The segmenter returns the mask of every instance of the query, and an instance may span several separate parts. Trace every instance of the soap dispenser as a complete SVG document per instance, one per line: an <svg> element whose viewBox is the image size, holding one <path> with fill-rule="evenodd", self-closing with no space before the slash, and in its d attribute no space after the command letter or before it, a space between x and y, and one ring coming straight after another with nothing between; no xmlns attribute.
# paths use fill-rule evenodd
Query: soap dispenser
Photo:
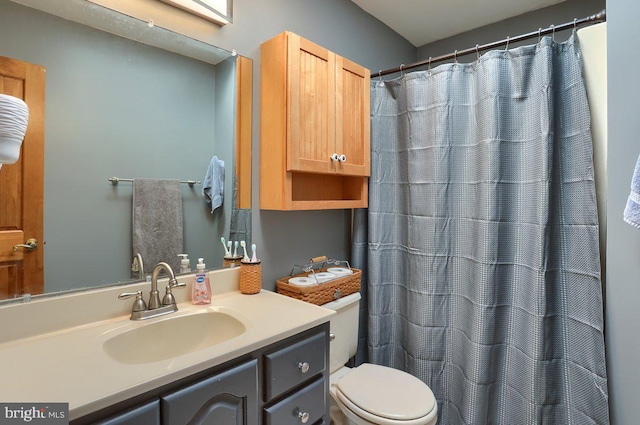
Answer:
<svg viewBox="0 0 640 425"><path fill-rule="evenodd" d="M192 303L196 305L211 304L211 289L209 279L207 275L206 266L204 262L203 263L203 258L199 258L196 266L197 270L193 286L192 293Z"/></svg>
<svg viewBox="0 0 640 425"><path fill-rule="evenodd" d="M179 271L181 274L186 273L190 273L191 271L190 265L190 261L188 258L188 254L178 254L178 258L179 256L181 258L180 263L180 269Z"/></svg>

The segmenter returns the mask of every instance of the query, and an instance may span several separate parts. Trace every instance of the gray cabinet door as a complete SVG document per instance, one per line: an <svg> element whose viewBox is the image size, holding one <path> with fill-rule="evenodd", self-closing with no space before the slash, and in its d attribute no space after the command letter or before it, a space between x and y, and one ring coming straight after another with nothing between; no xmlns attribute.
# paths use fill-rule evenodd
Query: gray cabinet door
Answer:
<svg viewBox="0 0 640 425"><path fill-rule="evenodd" d="M95 422L96 425L160 425L160 412L159 401L157 399L147 403L127 410L112 416L106 419Z"/></svg>
<svg viewBox="0 0 640 425"><path fill-rule="evenodd" d="M257 360L254 359L235 367L228 369L203 380L161 397L161 413L163 425L258 425L258 393Z"/></svg>

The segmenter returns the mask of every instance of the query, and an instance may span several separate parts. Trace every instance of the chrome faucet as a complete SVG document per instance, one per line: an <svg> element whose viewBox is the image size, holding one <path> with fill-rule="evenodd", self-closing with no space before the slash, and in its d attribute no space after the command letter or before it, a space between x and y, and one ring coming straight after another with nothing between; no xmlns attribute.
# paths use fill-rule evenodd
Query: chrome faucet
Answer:
<svg viewBox="0 0 640 425"><path fill-rule="evenodd" d="M133 320L142 320L174 312L178 310L175 299L172 293L173 288L185 287L187 284L178 282L172 269L168 263L164 262L160 262L154 267L151 277L151 289L149 302L145 303L142 295L142 291L127 293L123 293L118 296L119 299L127 299L135 295L136 299L133 304L131 318ZM166 288L166 292L162 301L160 301L159 292L157 288L157 283L158 275L164 269L169 276L169 282Z"/></svg>
<svg viewBox="0 0 640 425"><path fill-rule="evenodd" d="M144 266L142 256L139 252L134 256L131 269L132 272L137 274L137 278L141 280L144 280L145 276L144 270Z"/></svg>
<svg viewBox="0 0 640 425"><path fill-rule="evenodd" d="M149 310L153 310L161 307L161 303L157 286L157 279L159 274L161 270L165 270L169 276L169 286L166 288L170 288L178 284L173 271L169 264L165 262L159 262L154 268L152 272L151 283L151 289L148 307Z"/></svg>

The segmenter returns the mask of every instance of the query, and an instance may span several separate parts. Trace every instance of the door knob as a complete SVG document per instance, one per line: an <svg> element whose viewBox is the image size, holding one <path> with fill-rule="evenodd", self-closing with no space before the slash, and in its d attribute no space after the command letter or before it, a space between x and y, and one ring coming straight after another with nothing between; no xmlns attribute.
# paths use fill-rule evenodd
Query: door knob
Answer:
<svg viewBox="0 0 640 425"><path fill-rule="evenodd" d="M33 238L27 240L25 244L18 244L13 246L13 251L18 251L18 248L24 248L29 251L33 251L34 250L38 247L38 243L37 239Z"/></svg>

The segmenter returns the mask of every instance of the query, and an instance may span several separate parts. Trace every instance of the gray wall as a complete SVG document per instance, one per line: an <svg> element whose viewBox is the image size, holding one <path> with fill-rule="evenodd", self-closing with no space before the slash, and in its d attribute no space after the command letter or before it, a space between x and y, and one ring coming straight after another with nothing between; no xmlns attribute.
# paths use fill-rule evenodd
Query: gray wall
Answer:
<svg viewBox="0 0 640 425"><path fill-rule="evenodd" d="M430 57L451 53L457 50L462 50L504 39L535 31L539 29L568 22L598 13L605 8L605 0L568 0L555 5L512 18L452 37L422 46L418 47L418 61L426 60ZM561 32L557 32L555 37L556 41L563 41L570 35L571 29ZM463 62L470 62L476 59L475 53L459 59ZM518 43L510 43L509 48L524 44L536 43L535 39Z"/></svg>
<svg viewBox="0 0 640 425"><path fill-rule="evenodd" d="M623 222L622 217L636 160L640 151L640 122L638 118L640 91L635 80L640 63L640 58L635 54L640 38L640 28L637 19L640 14L640 6L636 0L609 0L607 4L608 56L608 187L606 321L606 334L611 416L614 424L638 424L638 388L640 384L640 311L638 304L640 297L640 231Z"/></svg>

